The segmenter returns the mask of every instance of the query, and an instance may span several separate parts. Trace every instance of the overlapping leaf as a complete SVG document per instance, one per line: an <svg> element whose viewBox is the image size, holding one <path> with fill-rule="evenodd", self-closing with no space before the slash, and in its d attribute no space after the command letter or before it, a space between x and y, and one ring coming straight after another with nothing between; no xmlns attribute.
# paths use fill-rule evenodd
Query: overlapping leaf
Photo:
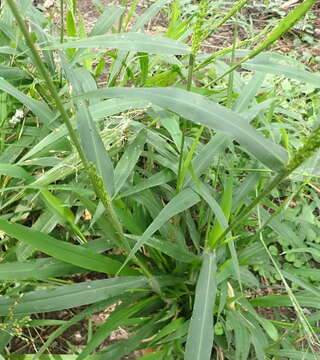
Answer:
<svg viewBox="0 0 320 360"><path fill-rule="evenodd" d="M284 149L278 145L273 143L262 135L251 126L238 114L220 105L208 100L203 96L176 88L151 88L147 89L121 88L114 88L110 89L103 89L83 95L90 98L95 96L102 97L118 97L131 98L135 99L140 98L148 100L154 104L177 113L183 117L191 120L197 124L201 124L217 131L225 133L232 136L237 139L243 148L253 155L265 165L274 170L279 171L283 168L288 159L288 155Z"/></svg>

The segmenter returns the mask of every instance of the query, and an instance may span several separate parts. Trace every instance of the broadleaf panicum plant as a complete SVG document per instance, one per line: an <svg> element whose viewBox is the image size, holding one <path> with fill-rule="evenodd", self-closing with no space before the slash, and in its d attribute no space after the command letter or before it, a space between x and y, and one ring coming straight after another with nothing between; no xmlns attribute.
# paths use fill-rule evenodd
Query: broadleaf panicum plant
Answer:
<svg viewBox="0 0 320 360"><path fill-rule="evenodd" d="M28 1L24 3L7 0L2 5L0 26L4 64L0 88L13 108L6 116L23 106L26 119L19 125L19 137L15 138L13 126L3 128L12 135L7 136L0 159L1 188L0 217L1 243L6 251L0 264L0 278L4 284L0 301L0 314L6 323L19 323L27 329L53 324L58 326L41 345L31 338L36 350L33 359L39 359L69 327L87 319L89 337L73 359L118 359L137 350L145 350L140 359L264 359L316 357L318 349L317 332L318 311L307 313L301 308L318 309L318 289L288 266L282 270L282 258L274 255L285 239L296 253L307 247L316 260L317 243L307 244L290 227L290 207L284 198L297 201L302 191L317 175L312 172L306 175L299 170L311 160L316 162L320 143L320 129L308 130L303 142L291 132L291 123L278 122L279 114L292 114L283 108L280 100L265 95L263 84L267 84L265 73L239 73L235 71L241 65L256 66L262 63L264 52L307 13L316 1L305 0L276 24L265 40L235 65L221 61L231 49L215 54L201 54L201 44L244 7L248 1L238 1L233 7L213 21L208 18L209 1L201 0L194 17L179 20L180 2L176 1L169 11L170 29L167 38L143 33L144 27L169 1L157 0L130 26L138 2L121 2L124 7L96 5L102 13L90 33L84 34L83 21L74 2L61 2L60 31ZM51 318L21 320L29 316L80 307L88 306L63 322ZM126 327L131 336L101 349L101 345L118 326ZM262 307L276 308L280 306L294 307L289 319L282 321L280 312L264 318ZM1 355L15 358L10 349L13 333L3 330L0 336ZM283 64L288 58L270 53L280 62L275 65L264 61L265 72L285 67L287 74L294 74L294 68ZM92 322L92 315L114 304L109 319L97 327ZM267 297L263 288L268 276L278 279ZM317 75L303 70L305 82L312 81L318 89ZM231 72L234 77L225 96L223 76ZM193 24L191 46L187 46L189 22ZM236 58L238 44L234 43L231 51ZM293 177L297 175L305 177L302 184ZM313 223L314 236L319 235L319 228ZM291 184L290 191L282 186L285 181ZM64 25L64 10L68 15ZM12 136L17 143L10 144Z"/></svg>

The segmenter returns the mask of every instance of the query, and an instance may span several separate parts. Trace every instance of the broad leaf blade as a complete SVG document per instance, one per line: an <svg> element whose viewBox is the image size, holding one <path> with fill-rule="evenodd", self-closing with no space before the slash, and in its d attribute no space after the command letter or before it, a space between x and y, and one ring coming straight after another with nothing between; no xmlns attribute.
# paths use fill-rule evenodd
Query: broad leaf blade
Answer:
<svg viewBox="0 0 320 360"><path fill-rule="evenodd" d="M87 356L91 353L108 337L111 332L119 327L124 321L132 316L139 311L158 300L159 299L155 296L145 299L140 301L133 305L129 306L128 307L128 303L124 304L127 306L120 306L120 308L113 311L111 315L108 317L108 321L105 321L99 328L92 337L90 341L77 358L77 360L83 360L87 359Z"/></svg>
<svg viewBox="0 0 320 360"><path fill-rule="evenodd" d="M0 316L6 315L11 312L10 308L12 305L14 314L28 314L55 311L86 305L107 299L114 296L121 295L126 291L139 288L149 289L148 281L142 277L125 277L123 278L114 278L80 283L72 285L66 285L53 289L39 290L25 294L16 305L16 298L0 297Z"/></svg>
<svg viewBox="0 0 320 360"><path fill-rule="evenodd" d="M317 1L318 0L305 0L295 8L287 15L282 19L277 24L263 41L257 45L254 49L239 62L233 66L222 75L218 78L213 81L215 82L225 76L232 72L244 63L249 60L254 58L273 44L279 39L295 25L298 21L304 17L306 13L310 10Z"/></svg>
<svg viewBox="0 0 320 360"><path fill-rule="evenodd" d="M78 106L77 116L78 126L81 142L87 159L95 165L98 173L103 178L105 187L110 197L112 197L114 193L114 172L112 163L109 157L104 145L86 105L82 103L79 103Z"/></svg>
<svg viewBox="0 0 320 360"><path fill-rule="evenodd" d="M59 44L48 47L50 49L86 48L87 49L91 48L102 49L111 49L113 48L124 51L142 52L154 54L182 55L186 55L190 53L190 48L186 45L178 41L158 36L153 36L142 33L128 32L130 33L113 34L93 36L87 39L67 42L68 43Z"/></svg>
<svg viewBox="0 0 320 360"><path fill-rule="evenodd" d="M67 263L53 258L39 258L34 260L24 261L5 262L0 263L0 280L10 280L14 281L21 280L45 280L49 278L58 277L62 276L63 277L77 273L78 274L88 272L88 270ZM109 250L112 246L104 237L87 243L82 246L92 251L99 253Z"/></svg>
<svg viewBox="0 0 320 360"><path fill-rule="evenodd" d="M138 17L136 22L133 26L132 31L137 31L141 29L143 29L144 25L148 23L151 19L155 17L157 13L161 11L165 5L171 1L172 0L158 0L153 4L145 11L144 11L142 15Z"/></svg>
<svg viewBox="0 0 320 360"><path fill-rule="evenodd" d="M244 64L243 67L250 70L258 71L262 73L266 73L288 77L288 78L309 83L313 85L318 88L320 87L320 75L306 70L274 62L263 58L264 59L255 59Z"/></svg>
<svg viewBox="0 0 320 360"><path fill-rule="evenodd" d="M114 88L110 89L103 89L85 94L89 98L97 96L104 97L122 97L141 98L146 99L159 106L177 113L181 116L191 120L196 123L230 135L237 139L242 147L271 169L278 171L282 170L285 164L288 160L288 153L281 147L273 143L258 132L239 115L232 111L220 105L208 100L203 96L180 89L176 88L151 88L145 89L123 88Z"/></svg>
<svg viewBox="0 0 320 360"><path fill-rule="evenodd" d="M10 164L0 163L0 175L3 175L15 178L27 180L25 181L30 182L33 180L33 177L22 167L12 164Z"/></svg>
<svg viewBox="0 0 320 360"><path fill-rule="evenodd" d="M117 23L120 17L124 11L124 9L114 5L108 5L110 6L106 6L104 11L95 24L91 32L90 31L90 36L93 36L100 35L111 29L113 25Z"/></svg>
<svg viewBox="0 0 320 360"><path fill-rule="evenodd" d="M121 189L133 170L143 150L144 145L146 140L146 133L142 130L138 135L136 139L128 146L118 163L115 169L114 175L115 181L115 189L114 196L116 196Z"/></svg>
<svg viewBox="0 0 320 360"><path fill-rule="evenodd" d="M65 262L90 270L111 274L116 274L121 267L122 264L105 256L92 252L92 251L81 246L77 246L63 241L58 240L48 235L21 225L8 222L0 219L0 229L9 235L16 238L20 241L25 243L40 251ZM138 273L131 268L126 268L122 271L124 275L135 275Z"/></svg>
<svg viewBox="0 0 320 360"><path fill-rule="evenodd" d="M171 200L160 212L157 216L145 231L139 240L130 252L124 264L125 265L144 244L149 240L151 236L163 226L169 219L178 214L188 209L200 201L200 197L196 193L190 189L185 189L173 198Z"/></svg>
<svg viewBox="0 0 320 360"><path fill-rule="evenodd" d="M46 125L55 117L53 112L50 109L47 104L33 99L27 96L18 90L4 79L0 77L0 90L4 91L14 97L27 107Z"/></svg>
<svg viewBox="0 0 320 360"><path fill-rule="evenodd" d="M216 256L215 252L208 252L206 251L203 256L203 262L197 283L195 297L195 301L193 309L192 317L190 322L186 345L185 360L210 360L212 351L214 331L213 328L213 309L216 293Z"/></svg>

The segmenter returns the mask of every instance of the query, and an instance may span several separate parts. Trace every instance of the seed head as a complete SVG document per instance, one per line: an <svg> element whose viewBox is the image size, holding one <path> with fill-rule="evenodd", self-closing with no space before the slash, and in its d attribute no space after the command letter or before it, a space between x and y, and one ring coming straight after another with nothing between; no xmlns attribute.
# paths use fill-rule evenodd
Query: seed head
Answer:
<svg viewBox="0 0 320 360"><path fill-rule="evenodd" d="M196 15L196 21L193 29L192 42L192 52L195 56L196 55L200 48L201 44L205 37L207 33L204 25L205 19L208 13L208 9L209 1L207 0L201 0L198 7Z"/></svg>
<svg viewBox="0 0 320 360"><path fill-rule="evenodd" d="M312 134L305 139L304 144L295 154L291 161L287 164L287 168L289 172L293 171L298 167L306 160L315 154L315 153L320 147L320 127L318 127Z"/></svg>

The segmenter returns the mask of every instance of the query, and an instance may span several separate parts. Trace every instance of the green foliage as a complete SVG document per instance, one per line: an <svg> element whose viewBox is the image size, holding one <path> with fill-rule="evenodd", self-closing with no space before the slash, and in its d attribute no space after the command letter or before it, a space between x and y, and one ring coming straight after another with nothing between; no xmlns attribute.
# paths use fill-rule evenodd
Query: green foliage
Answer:
<svg viewBox="0 0 320 360"><path fill-rule="evenodd" d="M51 325L57 326L41 343L34 335L35 359L46 359L53 343L70 327L88 320L88 337L79 350L69 344L71 355L61 354L58 359L119 359L138 350L145 350L140 359L230 359L316 359L318 350L320 231L319 170L320 160L319 99L320 77L295 59L266 50L300 22L316 1L305 0L275 22L256 35L238 42L234 33L232 46L210 54L201 51L202 44L217 35L222 26L241 16L241 10L251 6L246 0L237 1L231 8L223 2L157 0L141 13L137 1L105 6L94 0L100 14L91 31L86 32L76 1L61 2L60 24L37 9L31 0L23 2L9 0L1 2L0 25L0 243L2 247L0 269L0 316L0 356L11 359L30 359L30 355L14 355L13 338L28 339L32 328L39 330ZM160 12L169 22L162 36L150 34L145 28ZM66 321L32 316L79 307L79 311ZM117 327L125 327L131 336L106 347L101 346ZM100 325L91 321L93 315L112 305L114 309ZM223 77L231 72L230 82ZM240 66L247 71L236 71Z"/></svg>

